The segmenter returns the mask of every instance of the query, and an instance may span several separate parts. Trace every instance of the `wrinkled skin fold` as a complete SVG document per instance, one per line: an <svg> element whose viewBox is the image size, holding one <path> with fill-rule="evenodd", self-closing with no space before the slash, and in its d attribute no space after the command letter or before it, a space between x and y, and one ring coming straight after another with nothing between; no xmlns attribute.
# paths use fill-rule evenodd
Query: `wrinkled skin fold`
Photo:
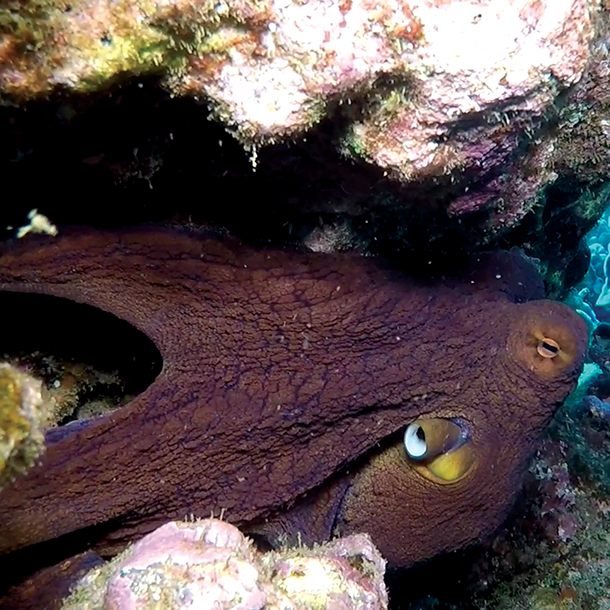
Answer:
<svg viewBox="0 0 610 610"><path fill-rule="evenodd" d="M176 230L154 229L126 233L92 232L26 241L6 247L0 258L0 290L42 293L92 305L131 323L155 342L163 357L163 369L153 384L127 405L104 416L48 431L48 448L40 464L0 493L0 554L102 523L112 523L111 534L93 542L99 550L111 549L171 519L221 513L232 523L269 536L300 531L306 542L367 530L391 565L404 566L469 543L492 531L503 519L544 426L573 387L581 368L587 340L585 323L565 305L544 300L541 280L533 267L516 253L481 255L461 277L419 283L382 261L349 254L325 255L256 250L234 243ZM442 485L416 471L407 459L401 437L408 423L429 418L459 421L474 452L467 474L452 484ZM556 359L552 342L539 354L540 337L556 342L562 352Z"/></svg>

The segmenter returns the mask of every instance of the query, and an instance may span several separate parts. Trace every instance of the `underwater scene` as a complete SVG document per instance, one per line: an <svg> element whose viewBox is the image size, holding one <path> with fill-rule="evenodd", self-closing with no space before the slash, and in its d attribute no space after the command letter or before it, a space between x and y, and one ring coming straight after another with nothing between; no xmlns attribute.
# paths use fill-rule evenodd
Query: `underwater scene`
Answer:
<svg viewBox="0 0 610 610"><path fill-rule="evenodd" d="M515 251L476 255L473 269L430 281L408 277L371 259L314 256L251 248L214 235L153 228L128 232L78 230L11 245L0 258L3 311L15 322L2 336L6 363L0 366L3 468L0 544L10 560L2 568L16 582L34 568L43 568L1 601L4 607L29 607L30 600L68 598L61 608L172 608L187 595L247 608L335 608L330 600L343 599L348 608L436 609L499 609L604 608L608 606L610 490L610 393L609 210L585 237L591 261L582 281L567 292L563 304L545 299L539 260ZM245 388L252 401L269 401L266 388L259 398L238 373L236 386L227 375L239 362L266 363L269 384L279 374L267 360L267 339L250 362L247 349L256 344L257 320L267 317L265 291L275 286L280 277L291 316L272 326L283 363L294 352L298 359L287 370L313 375L307 361L331 362L330 340L339 357L332 366L347 367L330 384L358 379L359 372L384 371L382 390L366 385L380 403L428 401L436 416L410 416L390 410L388 425L359 411L357 395L347 389L348 403L329 398L327 408L353 409L352 421L377 422L384 440L350 465L278 512L266 511L263 519L228 503L209 519L197 520L197 504L206 502L201 480L183 477L193 443L195 458L213 460L215 445L201 446L198 427L178 418L180 461L163 465L163 442L170 442L176 428L168 414L178 407L210 429L204 440L234 434L234 415L227 433L216 415L236 401L240 422L248 431L230 489L241 497L253 472L267 476L264 460L255 470L248 462L277 449L266 447L261 423L278 427L289 437L290 475L270 474L275 489L298 484L299 472L324 474L332 463L330 452L322 462L307 456L317 442L313 426L300 471L293 462L299 444L291 429L308 430L304 418L277 389L271 414L244 410L240 399ZM146 514L93 527L89 523L106 517L89 504L91 494L111 512L115 501L140 503L157 490L153 509L175 515L168 493L188 510L183 521L163 525L108 562L146 524ZM341 338L350 332L364 293L367 305L384 313L382 325L371 314L345 350ZM200 379L192 386L193 366L221 367L223 395ZM245 336L219 335L226 307L232 307ZM241 290L260 299L255 314L217 297L239 298ZM410 380L418 377L430 332L438 340L424 358L425 391L412 390ZM465 387L446 364L449 357L463 371L482 369ZM357 447L365 444L339 416L333 425ZM495 345L507 346L488 353L482 367L473 344ZM465 341L445 342L444 335L466 328ZM293 302L295 288L311 296L304 321L303 295ZM184 327L176 316L187 301L191 310ZM211 462L204 471L223 482L231 470L216 473ZM494 328L479 325L481 315L498 316ZM209 393L203 413L195 409L200 391ZM499 414L499 433L486 422L492 413ZM43 310L52 325L31 324ZM66 328L87 329L88 342ZM315 328L331 310L334 323ZM237 514L242 532L224 519ZM10 552L19 539L33 546ZM368 343L373 335L384 350L378 352ZM201 355L222 346L211 362ZM240 355L235 362L221 355L232 350ZM390 400L384 388L396 378ZM157 477L169 477L174 494ZM422 501L423 514L409 503ZM133 501L123 490L136 489ZM410 469L409 486L400 487ZM69 532L78 523L84 532Z"/></svg>
<svg viewBox="0 0 610 610"><path fill-rule="evenodd" d="M590 265L582 281L563 299L582 316L589 328L589 350L577 388L553 418L548 433L529 468L522 497L498 537L491 541L485 550L441 562L428 574L425 568L422 577L430 591L437 587L444 592L398 606L411 609L446 608L524 609L610 608L610 551L609 491L610 453L607 448L610 429L609 341L606 337L610 316L609 283L610 210L606 210L585 239L590 252ZM465 588L468 592L463 599L460 594ZM439 585L440 573L446 584Z"/></svg>
<svg viewBox="0 0 610 610"><path fill-rule="evenodd" d="M0 5L0 348L0 610L610 610L610 2L606 0L1 0Z"/></svg>

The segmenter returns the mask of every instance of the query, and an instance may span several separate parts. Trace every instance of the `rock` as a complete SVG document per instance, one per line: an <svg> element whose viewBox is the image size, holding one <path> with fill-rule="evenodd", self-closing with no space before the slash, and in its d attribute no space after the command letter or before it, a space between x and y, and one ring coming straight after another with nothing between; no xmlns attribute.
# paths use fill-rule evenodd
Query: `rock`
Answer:
<svg viewBox="0 0 610 610"><path fill-rule="evenodd" d="M216 518L193 522L170 522L145 537L104 567L94 569L84 577L63 606L62 610L169 610L191 607L210 610L218 608L237 610L306 610L383 610L388 607L384 579L385 563L367 535L354 535L311 549L302 547L261 553L233 526Z"/></svg>
<svg viewBox="0 0 610 610"><path fill-rule="evenodd" d="M40 381L6 363L0 363L0 487L11 481L14 477L25 472L29 468L44 449L44 429L48 424L48 413L42 397L42 385Z"/></svg>
<svg viewBox="0 0 610 610"><path fill-rule="evenodd" d="M110 190L105 210L117 202L115 223L124 224L141 191L173 208L156 214L173 219L179 208L185 219L220 225L237 235L282 245L290 241L319 250L357 249L370 254L403 253L413 261L455 260L465 251L518 246L540 260L552 295L561 295L582 277L586 263L579 241L601 215L610 194L610 132L606 121L610 110L609 5L591 0L425 0L372 2L349 0L196 2L192 0L46 0L35 4L13 1L0 7L4 33L0 50L0 96L5 103L23 104L27 109L3 107L10 133L6 140L12 189L19 189L35 171L42 185L68 186L77 199L90 188ZM80 216L97 213L87 205L68 212L46 200L43 212L58 223L82 223ZM209 191L223 192L222 206L189 197L204 181ZM190 100L170 98L142 77L154 74L169 93L207 101L207 109ZM216 126L205 125L208 112L243 145L239 147ZM131 86L114 87L108 97L87 96L131 78ZM17 212L12 205L5 224L13 226ZM48 105L24 102L49 97ZM247 148L253 165L247 163L242 148Z"/></svg>

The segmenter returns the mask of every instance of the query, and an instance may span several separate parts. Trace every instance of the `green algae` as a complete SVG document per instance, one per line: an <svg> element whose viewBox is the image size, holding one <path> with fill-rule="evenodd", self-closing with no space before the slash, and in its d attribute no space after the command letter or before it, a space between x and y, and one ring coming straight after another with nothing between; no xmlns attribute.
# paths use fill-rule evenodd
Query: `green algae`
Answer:
<svg viewBox="0 0 610 610"><path fill-rule="evenodd" d="M33 464L44 448L43 426L45 422L45 411L41 394L41 383L28 375L7 364L0 364L0 487L26 471Z"/></svg>
<svg viewBox="0 0 610 610"><path fill-rule="evenodd" d="M86 94L106 89L118 80L139 75L157 73L182 74L191 58L203 62L222 62L235 46L256 43L245 29L240 33L240 25L244 20L234 8L218 9L223 4L208 1L197 4L181 1L166 4L148 0L119 0L115 3L90 0L37 0L28 4L14 0L0 6L0 90L4 99L20 102L64 90Z"/></svg>

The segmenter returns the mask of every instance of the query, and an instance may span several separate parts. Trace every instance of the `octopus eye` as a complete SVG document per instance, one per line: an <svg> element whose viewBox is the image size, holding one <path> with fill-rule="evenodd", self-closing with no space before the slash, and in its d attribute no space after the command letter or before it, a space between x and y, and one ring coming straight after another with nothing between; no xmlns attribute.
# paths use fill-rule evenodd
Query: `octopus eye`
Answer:
<svg viewBox="0 0 610 610"><path fill-rule="evenodd" d="M579 372L586 351L588 335L586 324L582 318L564 304L541 300L520 304L515 312L519 314L510 328L507 343L507 355L529 370L537 380L573 379Z"/></svg>
<svg viewBox="0 0 610 610"><path fill-rule="evenodd" d="M558 327L551 329L535 329L526 341L525 364L533 371L544 378L552 377L569 368L579 356L579 348L576 335L567 328Z"/></svg>
<svg viewBox="0 0 610 610"><path fill-rule="evenodd" d="M552 339L545 337L540 339L538 343L537 350L539 355L545 358L552 358L556 357L559 353L560 349L558 343Z"/></svg>
<svg viewBox="0 0 610 610"><path fill-rule="evenodd" d="M410 424L406 429L404 435L404 446L408 464L421 475L437 483L445 484L456 482L467 474L474 463L476 457L471 442L463 424L450 419L434 418L418 420Z"/></svg>

